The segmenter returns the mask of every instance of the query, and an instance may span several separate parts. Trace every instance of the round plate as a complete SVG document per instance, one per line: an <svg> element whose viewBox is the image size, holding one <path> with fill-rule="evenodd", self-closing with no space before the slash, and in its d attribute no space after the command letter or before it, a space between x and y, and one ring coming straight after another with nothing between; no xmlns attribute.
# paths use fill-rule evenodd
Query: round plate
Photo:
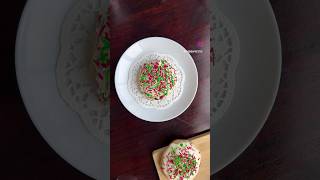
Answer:
<svg viewBox="0 0 320 180"><path fill-rule="evenodd" d="M215 173L230 163L243 152L254 139L264 124L269 114L274 103L280 81L281 67L281 48L279 32L277 24L271 7L268 0L246 0L242 1L234 0L215 0L211 5L218 9L228 19L235 29L239 39L240 54L239 59L239 63L235 75L235 86L231 103L221 119L216 122L213 118L213 123L211 123L213 136L211 146L213 155L212 172Z"/></svg>
<svg viewBox="0 0 320 180"><path fill-rule="evenodd" d="M90 134L81 121L77 113L73 112L66 104L59 94L57 87L55 71L56 64L59 53L59 44L61 29L65 16L70 8L74 6L77 0L59 0L55 1L47 0L29 0L26 6L21 19L17 36L16 49L16 70L18 83L23 100L27 110L34 124L43 137L48 143L59 155L76 168L86 174L96 179L107 179L107 161L108 157L106 145L99 142L95 137Z"/></svg>
<svg viewBox="0 0 320 180"><path fill-rule="evenodd" d="M194 62L191 56L186 49L176 42L172 40L166 38L160 37L149 37L141 40L135 43L128 48L121 57L118 63L115 74L115 84L116 90L120 100L127 110L137 117L144 120L152 122L160 122L169 120L174 118L178 116L186 110L194 99L197 90L198 80L198 75L196 67ZM129 72L131 65L135 63L145 56L151 53L154 53L170 55L176 62L184 73L184 83L182 87L182 91L179 97L170 105L164 109L157 109L144 107L138 103L130 93L128 89L128 80Z"/></svg>

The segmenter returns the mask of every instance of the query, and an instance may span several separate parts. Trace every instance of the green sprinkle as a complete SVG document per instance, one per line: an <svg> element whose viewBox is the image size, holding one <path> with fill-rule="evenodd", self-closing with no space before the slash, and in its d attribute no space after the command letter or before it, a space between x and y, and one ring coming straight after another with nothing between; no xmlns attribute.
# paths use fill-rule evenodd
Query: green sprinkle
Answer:
<svg viewBox="0 0 320 180"><path fill-rule="evenodd" d="M146 75L142 75L140 79L141 81L145 81L146 79Z"/></svg>
<svg viewBox="0 0 320 180"><path fill-rule="evenodd" d="M146 69L147 67L148 72L151 72L152 68L149 64L146 64Z"/></svg>
<svg viewBox="0 0 320 180"><path fill-rule="evenodd" d="M181 160L180 156L176 156L174 160L175 165L178 167L180 165L181 161Z"/></svg>

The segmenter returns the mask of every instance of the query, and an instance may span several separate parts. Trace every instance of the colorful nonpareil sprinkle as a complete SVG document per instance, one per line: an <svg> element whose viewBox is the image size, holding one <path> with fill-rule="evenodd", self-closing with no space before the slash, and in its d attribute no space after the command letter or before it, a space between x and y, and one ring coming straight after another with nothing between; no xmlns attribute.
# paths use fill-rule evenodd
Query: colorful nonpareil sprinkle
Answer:
<svg viewBox="0 0 320 180"><path fill-rule="evenodd" d="M162 167L163 170L170 180L179 180L192 179L195 177L199 170L201 155L200 157L200 152L191 144L187 141L185 141L177 144L173 143L169 146L169 148L163 156Z"/></svg>
<svg viewBox="0 0 320 180"><path fill-rule="evenodd" d="M165 60L153 60L153 61L146 63L141 67L140 72L138 76L138 80L141 91L146 95L146 97L151 99L158 100L162 99L169 94L175 85L177 81L176 69L173 68L172 65Z"/></svg>
<svg viewBox="0 0 320 180"><path fill-rule="evenodd" d="M95 52L93 57L93 61L96 71L96 79L98 87L98 97L101 102L102 102L106 101L107 97L108 89L109 88L108 84L110 80L110 69L109 65L110 53L110 43L108 39L109 35L109 29L107 24L105 20L102 19L102 14L99 14L98 18L98 27L96 33L97 38L97 42Z"/></svg>

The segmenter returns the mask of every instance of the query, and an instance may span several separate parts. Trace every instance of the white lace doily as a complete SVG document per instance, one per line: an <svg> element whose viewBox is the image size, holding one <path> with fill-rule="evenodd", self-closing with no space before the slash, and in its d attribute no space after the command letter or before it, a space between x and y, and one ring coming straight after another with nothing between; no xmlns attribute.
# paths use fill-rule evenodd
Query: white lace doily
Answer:
<svg viewBox="0 0 320 180"><path fill-rule="evenodd" d="M138 103L144 107L149 108L163 109L169 107L172 103L173 102L178 99L183 89L184 77L183 79L184 75L183 72L179 65L176 64L174 59L168 55L162 54L153 53L143 57L138 61L130 67L129 72L128 83L128 87L129 91L134 98ZM154 60L156 59L160 59L165 60L172 65L175 70L176 68L177 76L177 81L171 93L167 95L167 96L160 100L151 100L145 97L145 96L141 91L137 81L138 75L139 72L144 63L149 62Z"/></svg>
<svg viewBox="0 0 320 180"><path fill-rule="evenodd" d="M95 81L94 68L91 61L92 56L95 45L96 38L95 34L97 22L97 16L102 7L107 6L100 4L100 0L79 0L75 6L69 11L65 18L62 29L60 43L60 52L56 67L56 74L58 90L61 96L69 107L78 114L83 123L90 133L97 137L101 142L106 143L107 137L109 134L109 102L103 104L97 100L97 86Z"/></svg>
<svg viewBox="0 0 320 180"><path fill-rule="evenodd" d="M214 66L211 60L211 92L210 90L211 96L211 111L210 111L214 121L217 121L222 118L222 117L228 108L232 100L233 95L235 86L235 74L239 59L240 52L239 41L238 36L235 29L229 20L218 10L214 10L211 14L211 38L211 47L213 47L214 57Z"/></svg>

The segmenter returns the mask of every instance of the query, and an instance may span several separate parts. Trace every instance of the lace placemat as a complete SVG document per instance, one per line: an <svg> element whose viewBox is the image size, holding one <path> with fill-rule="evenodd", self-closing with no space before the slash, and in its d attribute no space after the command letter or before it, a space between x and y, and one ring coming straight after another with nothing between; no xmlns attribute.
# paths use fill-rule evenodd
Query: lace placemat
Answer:
<svg viewBox="0 0 320 180"><path fill-rule="evenodd" d="M211 37L210 44L213 49L213 53L211 57L211 75L210 73L211 85L210 89L211 97L210 101L211 103L211 117L213 117L213 121L215 122L222 118L224 114L227 110L231 102L234 93L235 85L235 77L236 69L238 64L240 52L239 41L238 36L235 29L229 20L218 10L213 10L213 13L211 13ZM214 66L213 63L213 57L214 59Z"/></svg>
<svg viewBox="0 0 320 180"><path fill-rule="evenodd" d="M63 24L60 42L60 52L56 67L56 75L58 90L62 98L73 111L78 114L84 125L90 133L99 139L101 143L106 143L109 132L109 100L104 104L98 101L97 94L97 85L95 81L95 77L93 63L91 62L96 40L96 28L99 23L97 17L100 11L108 11L103 7L107 7L107 1L93 0L79 0L70 10L66 16Z"/></svg>

